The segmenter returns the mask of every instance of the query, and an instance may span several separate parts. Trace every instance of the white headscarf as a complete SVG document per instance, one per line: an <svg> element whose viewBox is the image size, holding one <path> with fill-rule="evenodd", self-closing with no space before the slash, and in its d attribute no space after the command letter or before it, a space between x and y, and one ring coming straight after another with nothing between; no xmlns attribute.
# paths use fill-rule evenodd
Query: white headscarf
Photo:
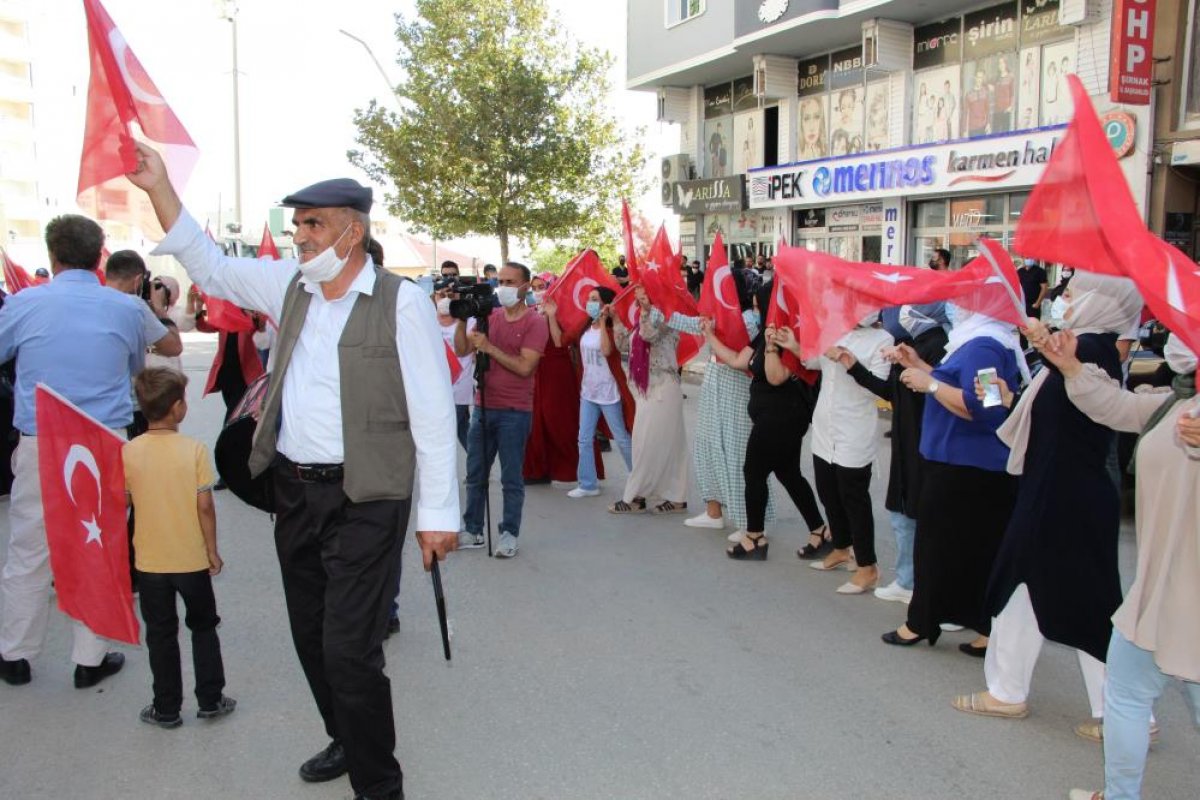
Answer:
<svg viewBox="0 0 1200 800"><path fill-rule="evenodd" d="M974 339L984 337L993 339L1011 351L1014 355L1023 383L1029 382L1031 378L1029 368L1020 345L1019 337L1013 325L979 313L970 311L959 306L947 303L947 311L952 323L952 327L948 335L948 342L945 353L946 358L968 342Z"/></svg>
<svg viewBox="0 0 1200 800"><path fill-rule="evenodd" d="M1081 271L1074 276L1066 292L1070 295L1064 315L1063 327L1078 334L1091 333L1112 333L1123 334L1129 330L1141 313L1144 302L1134 283L1126 278L1105 276L1090 272Z"/></svg>

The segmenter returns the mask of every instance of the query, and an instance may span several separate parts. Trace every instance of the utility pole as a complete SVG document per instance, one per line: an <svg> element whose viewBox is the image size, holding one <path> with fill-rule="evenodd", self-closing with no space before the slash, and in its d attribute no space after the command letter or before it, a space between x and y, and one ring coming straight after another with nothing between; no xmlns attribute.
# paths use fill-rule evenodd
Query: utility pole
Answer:
<svg viewBox="0 0 1200 800"><path fill-rule="evenodd" d="M237 228L239 243L242 224L242 190L240 134L240 79L238 65L238 43L236 18L238 10L236 0L220 0L219 11L221 18L229 21L231 26L232 52L232 81L233 127L234 193L234 224Z"/></svg>

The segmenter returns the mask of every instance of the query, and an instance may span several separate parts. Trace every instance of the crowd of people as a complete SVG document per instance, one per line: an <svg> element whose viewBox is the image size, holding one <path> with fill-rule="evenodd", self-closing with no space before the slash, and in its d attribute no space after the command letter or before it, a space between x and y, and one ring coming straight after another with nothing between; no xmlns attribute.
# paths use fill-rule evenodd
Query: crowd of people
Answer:
<svg viewBox="0 0 1200 800"><path fill-rule="evenodd" d="M643 285L635 285L631 314L615 314L613 289L595 285L586 296L586 323L566 326L550 290L558 278L510 261L476 283L445 261L431 295L386 271L370 249L371 190L345 179L317 183L290 196L298 261L261 262L223 254L181 205L157 153L139 146L133 183L145 190L167 235L156 252L176 256L203 291L270 321L270 341L223 330L207 389L223 391L228 409L270 368L248 469L270 483L277 550L292 637L329 742L298 769L306 782L348 775L357 798L404 797L381 641L394 629L400 558L417 485L416 532L426 568L452 550L490 547L489 482L498 456L501 488L495 557L517 557L528 483L549 481L582 506L616 515L655 514L692 528L729 531L726 558L767 561L772 539L786 537L773 475L803 519L794 554L815 570L847 572L836 592L901 603L906 611L880 638L890 646L935 645L944 630L967 629L976 636L959 649L983 660L982 691L947 699L965 713L1010 718L1026 716L1032 671L1046 638L1077 649L1091 715L1075 732L1104 744L1107 799L1137 797L1154 724L1151 705L1171 677L1182 678L1200 708L1200 537L1200 420L1194 415L1196 356L1174 336L1164 352L1173 382L1158 393L1123 389L1126 340L1142 314L1142 299L1129 281L1078 272L1052 298L1040 266L1026 265L1026 298L1060 301L1057 327L1031 317L1022 329L948 302L888 309L865 317L821 356L804 361L795 331L768 322L777 287L767 263L737 263L731 271L744 330L731 339L709 319L659 307ZM141 302L144 266L135 254L109 259L106 289L95 276L104 234L92 221L68 215L46 229L54 281L8 299L0 313L0 363L17 357L14 393L16 447L0 633L0 678L12 686L27 684L46 635L50 572L38 472L34 385L46 382L108 428L133 438L125 447L126 483L134 509L134 564L154 684L140 720L167 729L183 724L176 597L184 599L195 658L197 717L210 720L229 714L211 577L221 571L208 448L177 431L187 411L178 330L206 324L201 299L191 293L182 312L179 283L160 278ZM1123 595L1116 561L1120 512L1115 431L1140 433L1135 457L1139 563L1133 587ZM124 659L82 624L74 623L75 686L92 686L121 670ZM690 335L708 344L694 430L685 424L680 340ZM872 514L871 485L881 443L879 401L891 404L886 527ZM876 554L876 533L889 527L896 544L890 582ZM626 467L620 487L605 487L605 450ZM700 268L681 261L681 284L699 293ZM465 451L465 504L459 509L458 446ZM928 266L945 270L951 254L937 250ZM623 262L611 271L621 285L631 278ZM806 435L813 459L801 462Z"/></svg>

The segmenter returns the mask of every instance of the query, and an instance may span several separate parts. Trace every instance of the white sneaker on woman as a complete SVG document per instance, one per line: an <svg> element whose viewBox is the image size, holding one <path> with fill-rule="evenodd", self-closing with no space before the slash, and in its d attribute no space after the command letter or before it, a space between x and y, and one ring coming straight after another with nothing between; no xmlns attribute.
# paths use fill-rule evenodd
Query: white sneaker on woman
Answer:
<svg viewBox="0 0 1200 800"><path fill-rule="evenodd" d="M723 529L725 526L724 518L720 517L714 518L708 515L707 512L703 512L698 515L687 519L683 522L687 526L696 528L719 529Z"/></svg>
<svg viewBox="0 0 1200 800"><path fill-rule="evenodd" d="M878 599L887 601L900 602L907 604L910 602L913 594L912 590L904 589L896 580L885 586L875 589L874 596Z"/></svg>
<svg viewBox="0 0 1200 800"><path fill-rule="evenodd" d="M580 498L600 496L601 492L599 488L593 489L586 489L580 486L567 492L568 497L577 499Z"/></svg>

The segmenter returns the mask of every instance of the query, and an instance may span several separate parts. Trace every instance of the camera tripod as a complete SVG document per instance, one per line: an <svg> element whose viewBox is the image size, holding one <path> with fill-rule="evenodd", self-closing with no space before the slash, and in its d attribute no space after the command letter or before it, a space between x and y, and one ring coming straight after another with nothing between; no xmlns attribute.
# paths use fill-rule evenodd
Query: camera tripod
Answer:
<svg viewBox="0 0 1200 800"><path fill-rule="evenodd" d="M485 376L491 365L491 360L488 354L476 351L475 355L474 376L479 392L479 412L482 454L485 466L483 489L485 506L486 537L488 556L493 558L493 549L490 498L490 476L491 464L487 457L488 453L488 438L486 400L486 385ZM489 314L475 317L476 323L475 330L487 336L489 330Z"/></svg>

